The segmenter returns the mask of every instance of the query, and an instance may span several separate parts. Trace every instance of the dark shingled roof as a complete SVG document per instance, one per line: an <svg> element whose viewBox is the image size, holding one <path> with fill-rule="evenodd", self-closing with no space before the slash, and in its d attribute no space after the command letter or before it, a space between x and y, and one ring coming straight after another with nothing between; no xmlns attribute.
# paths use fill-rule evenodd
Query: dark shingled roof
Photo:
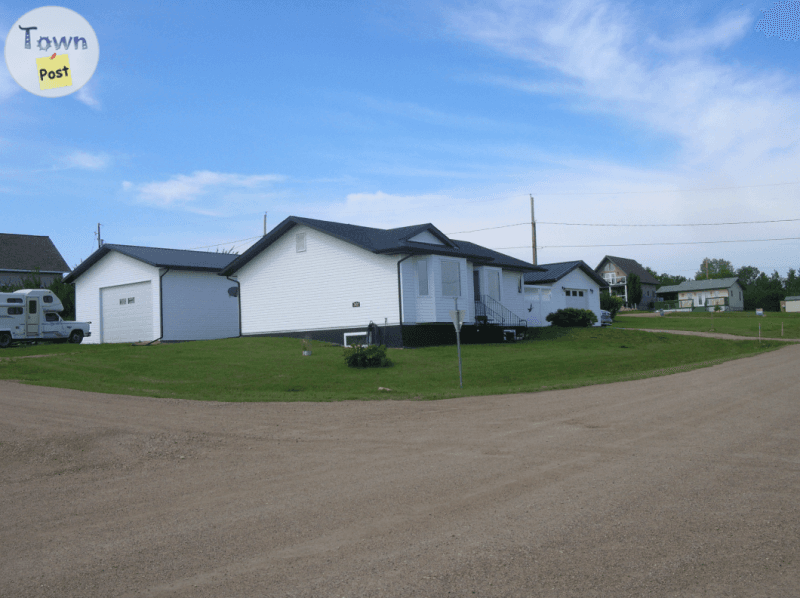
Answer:
<svg viewBox="0 0 800 598"><path fill-rule="evenodd" d="M605 260L610 260L620 268L627 275L636 274L640 277L641 283L646 284L660 285L661 283L655 278L643 267L637 261L630 259L606 255L594 271L599 271L599 269Z"/></svg>
<svg viewBox="0 0 800 598"><path fill-rule="evenodd" d="M524 275L524 280L525 284L535 284L556 282L577 268L579 268L597 283L602 288L608 288L608 283L600 276L587 264L581 260L573 261L549 264L539 264L545 270L541 272L529 272Z"/></svg>
<svg viewBox="0 0 800 598"><path fill-rule="evenodd" d="M450 239L430 223L391 229L380 229L292 216L289 216L268 234L258 241L221 272L222 275L231 275L268 247L295 225L304 225L377 254L409 254L428 255L432 254L466 258L478 264L491 265L527 271L535 271L541 269L529 263L469 242ZM408 240L425 231L429 232L445 244L424 243Z"/></svg>
<svg viewBox="0 0 800 598"><path fill-rule="evenodd" d="M34 271L36 269L43 273L63 273L71 270L51 240L48 236L39 236L15 234L6 234L0 233L0 270Z"/></svg>
<svg viewBox="0 0 800 598"><path fill-rule="evenodd" d="M109 252L115 251L156 267L163 267L180 270L218 272L237 258L238 254L215 253L198 251L157 248L111 244L105 244L89 257L64 278L65 282L73 282Z"/></svg>

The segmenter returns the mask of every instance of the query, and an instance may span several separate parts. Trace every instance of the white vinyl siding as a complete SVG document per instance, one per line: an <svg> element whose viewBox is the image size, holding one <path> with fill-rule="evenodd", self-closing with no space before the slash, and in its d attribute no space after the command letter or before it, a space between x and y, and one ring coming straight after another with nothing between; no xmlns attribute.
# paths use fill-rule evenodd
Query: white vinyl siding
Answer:
<svg viewBox="0 0 800 598"><path fill-rule="evenodd" d="M101 289L140 282L150 282L150 305L158 307L160 301L158 279L159 269L132 258L113 251L102 258L75 281L76 297L76 321L91 322L90 328L91 336L84 339L85 344L97 344L102 342L103 330L101 314ZM157 309L152 309L153 314L149 326L148 341L156 339L160 336L160 322ZM119 299L123 297L117 297L117 306L120 306Z"/></svg>
<svg viewBox="0 0 800 598"><path fill-rule="evenodd" d="M500 290L500 282L501 270L486 268L486 290L485 294L502 303L502 298Z"/></svg>
<svg viewBox="0 0 800 598"><path fill-rule="evenodd" d="M246 264L236 273L241 285L242 334L250 334L365 327L372 321L382 325L387 318L389 325L397 325L399 321L399 308L397 278L397 263L403 256L377 255L354 245L307 227L297 225ZM307 252L300 254L296 252L295 234L305 233ZM353 302L358 302L361 307L353 307ZM412 261L406 260L401 267Z"/></svg>
<svg viewBox="0 0 800 598"><path fill-rule="evenodd" d="M238 298L229 295L228 290L237 284L212 272L199 272L171 270L164 275L161 283L163 296L163 340L203 340L235 337L239 335Z"/></svg>
<svg viewBox="0 0 800 598"><path fill-rule="evenodd" d="M424 231L420 233L409 239L409 241L440 245L444 245L444 243L429 231Z"/></svg>

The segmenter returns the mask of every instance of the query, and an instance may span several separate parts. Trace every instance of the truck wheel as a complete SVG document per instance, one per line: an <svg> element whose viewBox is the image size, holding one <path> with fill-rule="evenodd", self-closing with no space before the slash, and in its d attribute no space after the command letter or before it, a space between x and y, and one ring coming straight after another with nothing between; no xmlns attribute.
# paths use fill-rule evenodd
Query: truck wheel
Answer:
<svg viewBox="0 0 800 598"><path fill-rule="evenodd" d="M69 337L69 343L74 344L80 344L83 339L83 332L79 330L74 330Z"/></svg>
<svg viewBox="0 0 800 598"><path fill-rule="evenodd" d="M0 334L0 348L7 348L11 346L12 340L10 333L4 332Z"/></svg>

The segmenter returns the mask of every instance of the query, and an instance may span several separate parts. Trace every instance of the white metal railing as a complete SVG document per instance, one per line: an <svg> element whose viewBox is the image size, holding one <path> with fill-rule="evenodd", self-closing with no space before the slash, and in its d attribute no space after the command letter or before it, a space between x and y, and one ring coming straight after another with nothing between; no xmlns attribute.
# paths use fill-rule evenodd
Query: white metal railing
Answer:
<svg viewBox="0 0 800 598"><path fill-rule="evenodd" d="M619 277L611 274L606 275L604 274L604 278L608 283L612 285L621 284L626 284L627 277L623 276Z"/></svg>

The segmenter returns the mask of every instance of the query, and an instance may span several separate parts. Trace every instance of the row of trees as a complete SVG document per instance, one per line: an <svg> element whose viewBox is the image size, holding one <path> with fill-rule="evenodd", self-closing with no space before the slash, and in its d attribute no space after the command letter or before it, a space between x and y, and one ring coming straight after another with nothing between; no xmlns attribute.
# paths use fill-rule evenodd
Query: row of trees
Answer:
<svg viewBox="0 0 800 598"><path fill-rule="evenodd" d="M51 283L47 288L53 292L59 299L64 307L64 311L60 314L64 320L75 320L75 289L74 285L65 283L59 278ZM12 284L0 285L0 292L10 293L22 289L37 289L42 288L42 282L38 271L34 271L32 274L24 277L16 284Z"/></svg>

